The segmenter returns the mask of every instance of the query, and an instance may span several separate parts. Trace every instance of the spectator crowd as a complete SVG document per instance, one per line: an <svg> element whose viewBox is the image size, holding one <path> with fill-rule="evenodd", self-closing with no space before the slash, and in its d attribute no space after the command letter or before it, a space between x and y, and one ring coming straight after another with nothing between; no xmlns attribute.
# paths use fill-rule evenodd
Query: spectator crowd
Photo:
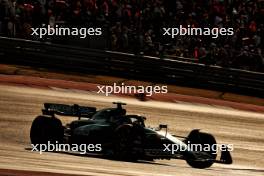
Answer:
<svg viewBox="0 0 264 176"><path fill-rule="evenodd" d="M84 27L89 26L103 26L107 34L106 38L108 45L108 49L118 51L162 57L166 57L177 58L177 57L190 58L200 63L264 72L264 19L264 0L0 0L0 35L3 36L33 39L31 35L31 28L41 26L42 24L72 26ZM216 38L198 35L194 36L178 36L174 39L163 35L163 28L180 26L179 25L203 28L233 28L235 34L231 36L220 36Z"/></svg>

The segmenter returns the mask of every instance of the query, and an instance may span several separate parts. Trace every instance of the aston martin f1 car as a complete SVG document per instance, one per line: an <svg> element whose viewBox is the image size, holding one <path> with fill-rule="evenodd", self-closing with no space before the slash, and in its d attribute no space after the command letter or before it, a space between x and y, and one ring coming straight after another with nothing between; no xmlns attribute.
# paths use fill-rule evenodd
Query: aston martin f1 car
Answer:
<svg viewBox="0 0 264 176"><path fill-rule="evenodd" d="M44 103L44 107L42 110L42 115L36 117L32 124L30 132L31 144L46 144L48 141L52 143L73 144L101 144L102 149L99 153L104 156L115 159L122 160L142 160L169 159L183 159L191 166L195 168L205 168L210 167L213 163L232 164L232 158L229 151L226 146L221 152L221 157L217 158L217 154L214 148L217 144L214 136L208 133L201 132L197 129L192 130L187 137L173 135L169 133L167 125L160 124L157 128L146 127L145 122L146 118L139 115L127 114L123 107L124 103L114 102L116 108L108 108L97 110L96 107L88 107L76 105L69 105L48 103ZM55 115L60 116L70 116L79 118L68 124L64 125ZM189 144L196 144L194 146L207 147L207 150L201 150L193 149Z"/></svg>

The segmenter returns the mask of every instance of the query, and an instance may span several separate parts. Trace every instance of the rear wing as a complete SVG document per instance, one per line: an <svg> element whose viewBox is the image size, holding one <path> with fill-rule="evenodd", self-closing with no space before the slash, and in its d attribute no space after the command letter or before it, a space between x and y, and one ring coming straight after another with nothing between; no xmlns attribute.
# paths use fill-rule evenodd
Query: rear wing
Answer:
<svg viewBox="0 0 264 176"><path fill-rule="evenodd" d="M44 115L51 115L53 116L54 114L66 116L75 116L80 118L83 117L89 118L96 112L96 108L95 107L91 107L79 106L78 104L70 105L60 104L48 103L44 103L44 109L42 109L43 116Z"/></svg>

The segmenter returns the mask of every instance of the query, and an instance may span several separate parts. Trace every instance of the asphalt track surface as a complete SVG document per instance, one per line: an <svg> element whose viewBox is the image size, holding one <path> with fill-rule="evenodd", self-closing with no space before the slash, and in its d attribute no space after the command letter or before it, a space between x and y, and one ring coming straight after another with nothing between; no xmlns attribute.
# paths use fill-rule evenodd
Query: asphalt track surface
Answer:
<svg viewBox="0 0 264 176"><path fill-rule="evenodd" d="M21 175L70 175L93 175L104 176L108 175L123 176L148 176L191 175L206 176L210 175L217 176L251 176L264 175L264 114L244 111L227 107L186 103L181 102L175 103L170 103L153 101L141 102L135 99L114 96L106 97L84 91L54 88L48 89L33 87L9 85L0 85L0 175L10 176ZM29 134L31 123L35 117L41 113L42 104L45 102L64 103L71 104L76 103L89 106L97 106L98 108L109 107L112 101L122 101L128 103L126 107L128 113L145 115L147 118L147 126L156 126L161 123L169 125L169 131L174 134L186 136L191 129L198 128L215 135L218 142L221 143L234 144L234 151L231 153L235 162L231 165L214 164L211 168L201 170L192 168L186 164L184 160L158 160L154 162L124 162L105 159L98 157L65 153L55 153L49 152L41 154L37 152L32 152L30 143ZM70 122L74 118L65 117L61 117L63 123Z"/></svg>

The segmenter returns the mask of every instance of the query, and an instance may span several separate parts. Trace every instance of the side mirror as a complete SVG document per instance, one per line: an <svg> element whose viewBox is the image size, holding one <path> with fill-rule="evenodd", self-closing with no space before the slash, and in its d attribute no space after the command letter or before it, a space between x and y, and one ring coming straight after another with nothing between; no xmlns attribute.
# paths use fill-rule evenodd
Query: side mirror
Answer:
<svg viewBox="0 0 264 176"><path fill-rule="evenodd" d="M166 129L165 138L167 136L168 126L169 125L159 124L159 129L164 129L162 128Z"/></svg>
<svg viewBox="0 0 264 176"><path fill-rule="evenodd" d="M168 125L160 124L159 127L160 129L167 128L168 128Z"/></svg>

